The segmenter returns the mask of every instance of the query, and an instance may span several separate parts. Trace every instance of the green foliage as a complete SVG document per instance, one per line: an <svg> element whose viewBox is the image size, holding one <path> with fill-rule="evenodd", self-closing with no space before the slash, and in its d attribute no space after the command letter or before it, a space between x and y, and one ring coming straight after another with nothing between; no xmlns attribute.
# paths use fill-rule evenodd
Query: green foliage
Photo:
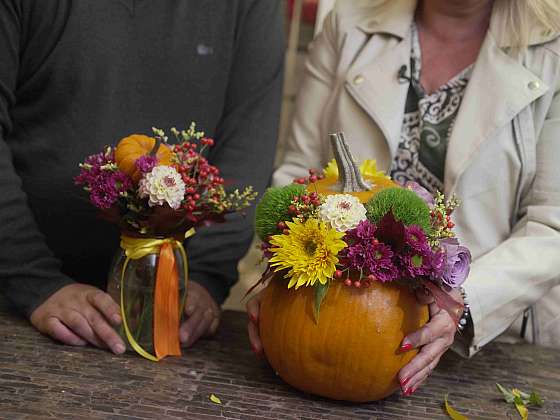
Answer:
<svg viewBox="0 0 560 420"><path fill-rule="evenodd" d="M528 419L529 413L527 407L531 405L538 406L542 406L544 402L540 396L534 391L529 394L522 391L516 388L509 390L505 388L498 383L496 383L497 388L502 394L506 402L510 404L514 404L516 409L523 420Z"/></svg>
<svg viewBox="0 0 560 420"><path fill-rule="evenodd" d="M290 220L288 209L294 197L305 194L306 189L305 185L295 184L282 187L271 187L265 192L261 200L256 207L255 226L256 232L260 239L265 240L268 236L280 233L277 224L282 221L286 221Z"/></svg>
<svg viewBox="0 0 560 420"><path fill-rule="evenodd" d="M515 388L510 391L498 383L496 383L496 386L503 396L505 401L508 403L514 403L521 404L527 406L527 405L542 406L544 403L543 399L534 391L529 394L520 390Z"/></svg>
<svg viewBox="0 0 560 420"><path fill-rule="evenodd" d="M366 205L367 213L367 217L372 223L377 223L391 210L396 220L401 221L405 226L414 225L418 225L428 234L431 230L430 209L426 203L411 190L404 188L393 187L383 190L370 199Z"/></svg>
<svg viewBox="0 0 560 420"><path fill-rule="evenodd" d="M319 319L320 307L328 291L329 287L329 282L322 284L318 281L314 287L315 288L314 311L315 321L318 325Z"/></svg>

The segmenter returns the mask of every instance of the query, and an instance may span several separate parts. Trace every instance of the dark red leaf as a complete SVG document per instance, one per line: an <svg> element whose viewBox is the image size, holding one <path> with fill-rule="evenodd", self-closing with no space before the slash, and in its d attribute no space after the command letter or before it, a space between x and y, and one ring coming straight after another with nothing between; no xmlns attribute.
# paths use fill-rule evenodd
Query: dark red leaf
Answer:
<svg viewBox="0 0 560 420"><path fill-rule="evenodd" d="M450 295L443 290L436 284L429 280L424 280L422 283L424 286L434 298L436 304L442 309L448 312L456 326L459 322L464 310L464 306L458 302Z"/></svg>
<svg viewBox="0 0 560 420"><path fill-rule="evenodd" d="M379 241L392 247L393 251L399 252L403 249L405 242L405 227L403 223L395 219L392 211L389 211L379 222L376 229L375 236Z"/></svg>

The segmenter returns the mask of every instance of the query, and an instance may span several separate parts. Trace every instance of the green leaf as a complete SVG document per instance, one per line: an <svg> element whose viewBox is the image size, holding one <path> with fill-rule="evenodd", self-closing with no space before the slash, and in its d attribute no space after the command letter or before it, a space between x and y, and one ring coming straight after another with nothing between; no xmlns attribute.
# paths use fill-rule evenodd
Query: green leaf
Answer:
<svg viewBox="0 0 560 420"><path fill-rule="evenodd" d="M529 404L541 407L544 403L543 399L535 392L534 391L530 394L529 399Z"/></svg>
<svg viewBox="0 0 560 420"><path fill-rule="evenodd" d="M451 419L454 420L468 420L468 418L457 411L448 403L448 395L445 395L444 405L445 407L446 412Z"/></svg>
<svg viewBox="0 0 560 420"><path fill-rule="evenodd" d="M496 385L499 391L503 394L504 398L507 403L514 403L515 397L515 395L510 391L509 391L502 386L498 383L496 383Z"/></svg>
<svg viewBox="0 0 560 420"><path fill-rule="evenodd" d="M324 284L320 284L322 283L317 282L315 286L315 291L314 310L315 322L318 323L319 319L320 308L323 301L328 291L329 285L328 281Z"/></svg>
<svg viewBox="0 0 560 420"><path fill-rule="evenodd" d="M513 403L520 416L522 420L527 420L529 412L528 413L527 405L531 404L532 405L542 406L543 401L536 392L533 391L530 395L516 388L514 388L510 391L501 386L500 384L496 383L497 388L503 395L507 403Z"/></svg>
<svg viewBox="0 0 560 420"><path fill-rule="evenodd" d="M216 395L212 394L209 397L210 401L211 401L216 404L221 405L222 403L221 401Z"/></svg>
<svg viewBox="0 0 560 420"><path fill-rule="evenodd" d="M423 262L423 259L421 255L414 255L411 260L413 266L417 268L422 266Z"/></svg>
<svg viewBox="0 0 560 420"><path fill-rule="evenodd" d="M525 404L523 400L520 396L516 395L514 398L514 404L517 405L521 405L525 406Z"/></svg>

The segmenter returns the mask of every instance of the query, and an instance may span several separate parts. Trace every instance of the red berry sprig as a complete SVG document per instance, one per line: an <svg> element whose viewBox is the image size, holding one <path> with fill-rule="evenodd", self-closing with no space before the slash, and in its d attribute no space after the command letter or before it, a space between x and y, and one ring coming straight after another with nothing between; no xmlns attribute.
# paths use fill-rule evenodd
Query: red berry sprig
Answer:
<svg viewBox="0 0 560 420"><path fill-rule="evenodd" d="M325 176L321 173L314 169L310 169L309 172L309 176L305 177L296 178L293 183L304 185L306 185L314 183L325 178Z"/></svg>
<svg viewBox="0 0 560 420"><path fill-rule="evenodd" d="M205 149L214 145L214 140L210 138L202 138L199 143L203 146L197 152L198 144L192 141L187 141L173 146L175 157L174 166L181 176L185 184L185 196L181 207L189 214L189 218L194 222L204 219L205 215L209 214L219 206L222 195L224 180L221 176L218 168L210 164L206 158L202 155Z"/></svg>
<svg viewBox="0 0 560 420"><path fill-rule="evenodd" d="M371 286L373 282L377 281L377 278L372 274L365 276L361 275L359 279L353 281L351 278L350 270L347 269L343 270L337 269L334 274L334 278L338 280L342 280L345 271L347 273L347 277L344 279L343 284L348 287L351 287L361 289L367 288Z"/></svg>
<svg viewBox="0 0 560 420"><path fill-rule="evenodd" d="M301 195L295 196L292 201L287 210L290 217L292 218L296 217L302 219L306 219L318 216L317 215L318 209L321 206L322 202L321 196L315 192L305 193Z"/></svg>

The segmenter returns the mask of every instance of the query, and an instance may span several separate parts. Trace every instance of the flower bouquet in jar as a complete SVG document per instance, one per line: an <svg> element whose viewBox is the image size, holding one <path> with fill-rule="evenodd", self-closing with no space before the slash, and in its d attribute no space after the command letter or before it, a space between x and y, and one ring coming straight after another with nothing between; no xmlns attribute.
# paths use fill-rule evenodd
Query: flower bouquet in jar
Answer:
<svg viewBox="0 0 560 420"><path fill-rule="evenodd" d="M182 243L193 235L197 226L225 221L225 214L244 210L256 196L251 187L227 193L219 169L209 163L205 156L207 149L213 146L214 140L197 131L194 122L187 130L170 129L176 141L172 145L162 130L154 128L152 137L135 134L121 140L116 147L106 147L102 152L88 157L80 166L80 172L74 182L88 192L91 203L99 210L103 218L118 225L121 231L121 244L109 274L108 293L119 303L123 322L120 332L128 346L146 358L155 361L169 355L180 356L179 328L184 313L183 308L187 292L188 268L187 253Z"/></svg>
<svg viewBox="0 0 560 420"><path fill-rule="evenodd" d="M266 356L272 366L285 381L303 391L334 399L361 402L376 400L386 397L398 388L397 373L417 352L398 352L402 339L428 321L428 308L416 301L415 290L424 289L458 323L464 307L446 293L460 286L468 275L471 258L468 249L460 245L453 231L452 211L459 204L455 198L447 200L439 193L433 196L416 183L399 186L377 169L374 161L366 161L358 168L341 133L330 137L335 159L321 172L311 170L309 177L296 179L292 185L270 188L257 206L256 231L262 240L263 256L269 262L259 284L268 282L261 301L259 318L260 334Z"/></svg>

